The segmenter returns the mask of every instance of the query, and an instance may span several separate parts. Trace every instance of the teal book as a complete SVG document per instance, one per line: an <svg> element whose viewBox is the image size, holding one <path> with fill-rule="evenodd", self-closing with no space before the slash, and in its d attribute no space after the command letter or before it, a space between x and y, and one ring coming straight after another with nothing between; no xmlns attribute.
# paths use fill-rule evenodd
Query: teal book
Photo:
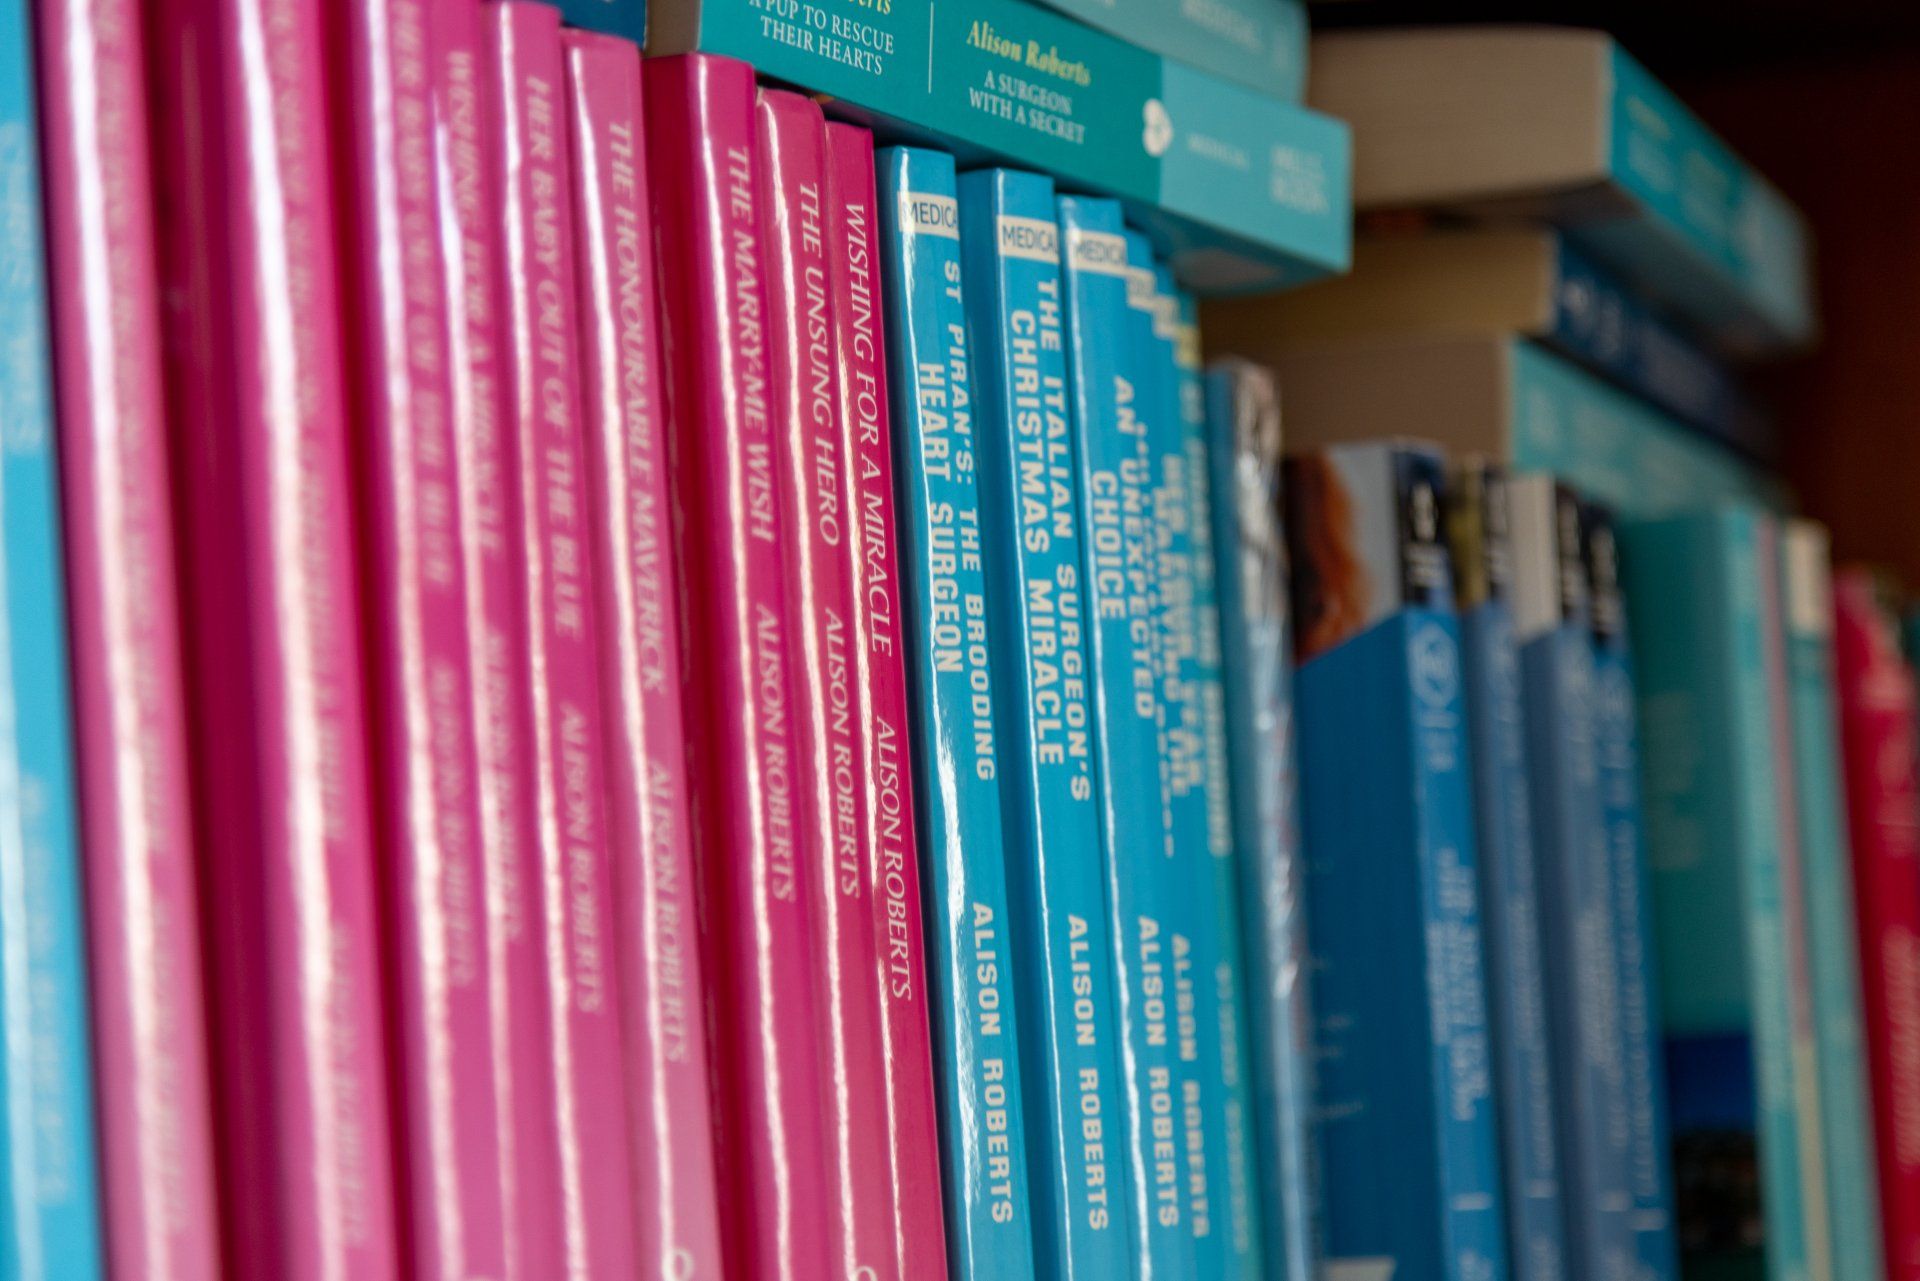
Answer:
<svg viewBox="0 0 1920 1281"><path fill-rule="evenodd" d="M1834 1278L1839 1281L1882 1276L1881 1224L1858 964L1855 895L1834 690L1833 619L1829 538L1822 525L1793 519L1782 524L1781 587L1794 771L1799 805L1800 886L1814 1061Z"/></svg>
<svg viewBox="0 0 1920 1281"><path fill-rule="evenodd" d="M76 802L48 310L28 0L0 0L0 607L0 919L0 1154L0 1281L92 1281L103 1274Z"/></svg>
<svg viewBox="0 0 1920 1281"><path fill-rule="evenodd" d="M707 52L744 60L765 76L833 97L841 110L916 139L951 147L963 161L1009 164L1051 174L1059 183L1124 200L1129 218L1148 232L1186 285L1213 292L1269 290L1344 271L1351 251L1350 150L1344 123L1176 62L1023 0L968 0L967 4L903 0L822 7L753 0L651 0L649 53Z"/></svg>
<svg viewBox="0 0 1920 1281"><path fill-rule="evenodd" d="M1151 383L1134 354L1128 299L1127 248L1120 204L1099 198L1061 197L1057 203L1063 246L1066 326L1077 485L1081 504L1083 567L1089 602L1097 790L1121 1018L1131 1204L1137 1274L1144 1281L1199 1277L1188 1221L1185 1132L1180 1123L1180 1063L1173 1005L1175 869L1167 836L1171 796L1160 742L1163 731L1157 566L1151 468Z"/></svg>
<svg viewBox="0 0 1920 1281"><path fill-rule="evenodd" d="M1206 463L1220 621L1233 835L1242 916L1248 1021L1247 1059L1254 1101L1257 1201L1268 1281L1309 1281L1318 1271L1317 1191L1320 1179L1312 1123L1312 1016L1298 821L1287 551L1281 516L1281 421L1278 391L1270 372L1242 361L1215 362L1206 372Z"/></svg>
<svg viewBox="0 0 1920 1281"><path fill-rule="evenodd" d="M1589 588L1595 748L1605 840L1623 1089L1627 1124L1626 1176L1631 1200L1630 1225L1639 1281L1675 1281L1677 1266L1666 1078L1658 996L1658 970L1644 841L1637 711L1624 601L1619 584L1617 542L1612 514L1599 504L1586 503L1581 508L1580 545Z"/></svg>
<svg viewBox="0 0 1920 1281"><path fill-rule="evenodd" d="M1644 817L1666 1033L1676 1187L1724 1190L1721 1196L1682 1193L1677 1208L1683 1272L1794 1279L1812 1275L1795 1053L1792 963L1783 868L1782 778L1776 745L1771 672L1775 665L1779 541L1773 519L1749 508L1729 507L1699 514L1619 525L1618 536L1640 715Z"/></svg>
<svg viewBox="0 0 1920 1281"><path fill-rule="evenodd" d="M647 0L558 0L563 20L567 25L617 35L640 45L645 43L647 22Z"/></svg>
<svg viewBox="0 0 1920 1281"><path fill-rule="evenodd" d="M987 626L1004 750L1000 778L1016 945L1021 959L1015 993L1022 1038L1037 1271L1058 1281L1125 1281L1132 1273L1119 1020L1094 767L1088 598L1084 580L1064 334L1063 288L1053 184L1044 176L993 168L959 178L963 265L975 354L976 443L988 600Z"/></svg>
<svg viewBox="0 0 1920 1281"><path fill-rule="evenodd" d="M1022 1062L1013 977L1030 959L1014 951L999 780L1001 759L987 636L987 599L967 315L962 279L957 181L951 155L896 146L876 154L883 230L883 266L901 537L916 788L933 955L928 967L946 1171L951 1276L957 1281L1021 1281L1034 1276Z"/></svg>
<svg viewBox="0 0 1920 1281"><path fill-rule="evenodd" d="M1042 0L1051 7L1141 47L1276 98L1298 103L1304 95L1307 66L1307 14L1304 0Z"/></svg>

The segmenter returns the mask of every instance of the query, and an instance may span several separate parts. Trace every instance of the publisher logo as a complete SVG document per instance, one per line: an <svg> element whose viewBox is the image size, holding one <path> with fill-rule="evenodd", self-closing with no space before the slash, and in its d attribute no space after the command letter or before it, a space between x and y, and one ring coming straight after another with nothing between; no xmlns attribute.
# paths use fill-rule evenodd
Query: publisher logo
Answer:
<svg viewBox="0 0 1920 1281"><path fill-rule="evenodd" d="M957 201L951 197L903 191L900 197L900 217L903 226L911 232L958 240L959 236Z"/></svg>
<svg viewBox="0 0 1920 1281"><path fill-rule="evenodd" d="M1077 270L1100 274L1124 277L1127 273L1125 238L1115 234L1070 228L1068 234L1068 252L1072 266Z"/></svg>
<svg viewBox="0 0 1920 1281"><path fill-rule="evenodd" d="M1416 697L1426 708L1439 709L1451 706L1458 696L1458 673L1457 650L1451 638L1439 625L1427 624L1415 632L1410 649L1411 674Z"/></svg>
<svg viewBox="0 0 1920 1281"><path fill-rule="evenodd" d="M1003 215L998 220L998 243L1000 256L1057 265L1059 258L1057 225L1049 220Z"/></svg>
<svg viewBox="0 0 1920 1281"><path fill-rule="evenodd" d="M1144 127L1142 144L1149 155L1156 158L1164 156L1171 146L1174 138L1174 128L1169 114L1163 103L1157 99L1148 99L1143 108Z"/></svg>

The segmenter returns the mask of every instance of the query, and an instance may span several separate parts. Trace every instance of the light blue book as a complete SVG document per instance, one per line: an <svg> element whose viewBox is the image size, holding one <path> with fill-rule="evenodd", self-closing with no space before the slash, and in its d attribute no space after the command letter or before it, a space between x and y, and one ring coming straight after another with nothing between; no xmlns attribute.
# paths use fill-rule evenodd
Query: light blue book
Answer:
<svg viewBox="0 0 1920 1281"><path fill-rule="evenodd" d="M1002 732L1001 792L1008 837L1008 873L1019 958L1016 993L1023 1043L1036 1259L1040 1275L1060 1281L1125 1281L1132 1273L1120 1033L1094 765L1088 600L1084 579L1066 357L1058 226L1052 182L1043 176L995 168L959 178L963 265L975 350L976 444L988 590L988 630Z"/></svg>
<svg viewBox="0 0 1920 1281"><path fill-rule="evenodd" d="M1474 760L1475 812L1490 998L1495 1083L1499 1102L1504 1202L1512 1267L1516 1281L1563 1281L1568 1276L1560 1159L1554 1128L1554 1082L1548 1026L1536 852L1529 801L1530 774L1519 656L1513 617L1513 554L1506 473L1496 465L1472 459L1455 471L1448 509L1448 529L1460 616L1470 735Z"/></svg>
<svg viewBox="0 0 1920 1281"><path fill-rule="evenodd" d="M1783 598L1801 834L1801 868L1822 1126L1835 1281L1859 1281L1883 1276L1878 1182L1861 1010L1855 900L1834 696L1833 617L1828 534L1818 523L1796 520L1784 523L1782 537Z"/></svg>
<svg viewBox="0 0 1920 1281"><path fill-rule="evenodd" d="M0 1281L89 1281L102 1275L96 1147L61 543L32 54L26 0L0 0L0 607L0 1038Z"/></svg>
<svg viewBox="0 0 1920 1281"><path fill-rule="evenodd" d="M1442 536L1443 464L1437 450L1385 441L1341 446L1289 460L1287 522L1295 555L1293 592L1300 659L1294 684L1300 735L1302 836L1307 858L1319 1063L1319 1105L1325 1157L1326 1275L1416 1281L1505 1281L1508 1271L1487 1022L1464 690L1448 560Z"/></svg>
<svg viewBox="0 0 1920 1281"><path fill-rule="evenodd" d="M1137 45L1284 101L1300 102L1306 86L1308 20L1304 0L1041 0L1053 8Z"/></svg>
<svg viewBox="0 0 1920 1281"><path fill-rule="evenodd" d="M1213 365L1206 373L1207 460L1199 473L1208 477L1220 618L1233 837L1245 944L1249 1068L1253 1090L1259 1200L1268 1281L1311 1281L1318 1269L1317 1203L1320 1174L1312 1125L1312 1020L1295 770L1287 557L1281 522L1281 421L1277 389L1267 370L1229 360Z"/></svg>
<svg viewBox="0 0 1920 1281"><path fill-rule="evenodd" d="M1245 952L1240 905L1240 880L1234 831L1221 617L1214 540L1205 397L1197 303L1191 295L1177 292L1164 266L1156 275L1160 294L1174 300L1174 375L1188 495L1196 670L1191 683L1200 703L1211 914L1197 933L1196 946L1206 1002L1202 1014L1218 1027L1217 1065L1221 1083L1224 1130L1219 1148L1224 1173L1225 1225L1234 1274L1252 1279L1266 1275L1266 1248L1260 1216L1259 1164L1247 1040Z"/></svg>
<svg viewBox="0 0 1920 1281"><path fill-rule="evenodd" d="M1676 1183L1755 1190L1714 1204L1698 1203L1678 1225L1683 1247L1682 1270L1713 1268L1784 1280L1812 1275L1794 1047L1794 1015L1783 867L1782 791L1769 669L1775 664L1778 543L1773 519L1749 509L1731 507L1657 522L1622 522L1618 532L1640 711L1645 821L1666 1032ZM1752 1223L1764 1224L1764 1242L1751 1240Z"/></svg>
<svg viewBox="0 0 1920 1281"><path fill-rule="evenodd" d="M1594 670L1593 699L1596 753L1606 845L1625 1099L1628 1119L1627 1182L1632 1201L1630 1225L1640 1281L1674 1281L1678 1267L1666 1077L1658 992L1658 966L1643 836L1637 710L1624 600L1620 588L1614 519L1606 508L1590 503L1582 507L1582 555L1588 583Z"/></svg>
<svg viewBox="0 0 1920 1281"><path fill-rule="evenodd" d="M1514 555L1514 622L1527 720L1526 745L1540 899L1557 1148L1560 1153L1570 1274L1578 1277L1625 1281L1636 1273L1628 1163L1631 1140L1607 842L1594 705L1595 678L1589 590L1582 554L1580 499L1547 475L1513 477L1508 488Z"/></svg>
<svg viewBox="0 0 1920 1281"><path fill-rule="evenodd" d="M915 775L933 957L929 964L936 1071L940 1078L951 1270L955 1281L1019 1281L1034 1275L1022 1069L1013 977L1029 959L1017 953L1007 894L1007 861L998 778L1000 752L985 635L986 589L955 169L951 155L923 148L884 148L876 157L884 235L883 258L910 678L913 683Z"/></svg>
<svg viewBox="0 0 1920 1281"><path fill-rule="evenodd" d="M557 0L563 20L567 25L603 32L623 37L639 45L645 43L647 18L647 0Z"/></svg>
<svg viewBox="0 0 1920 1281"><path fill-rule="evenodd" d="M1179 1122L1177 1049L1173 995L1173 866L1166 838L1168 796L1162 756L1157 567L1148 429L1149 392L1134 358L1128 312L1127 252L1121 208L1113 201L1064 196L1057 201L1063 245L1069 375L1094 671L1094 733L1102 839L1120 1002L1136 1268L1143 1281L1198 1277L1187 1220L1185 1138Z"/></svg>

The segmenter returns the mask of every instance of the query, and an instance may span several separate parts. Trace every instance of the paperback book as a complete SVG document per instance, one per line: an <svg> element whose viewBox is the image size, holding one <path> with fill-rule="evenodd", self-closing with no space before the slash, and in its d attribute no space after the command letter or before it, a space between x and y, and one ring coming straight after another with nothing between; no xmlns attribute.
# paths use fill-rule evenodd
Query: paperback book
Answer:
<svg viewBox="0 0 1920 1281"><path fill-rule="evenodd" d="M908 665L915 688L913 742L923 856L930 875L934 942L928 971L937 996L933 1026L936 1065L941 1074L951 1275L963 1281L1019 1281L1034 1274L1020 1035L1013 1007L1016 975L1029 960L1014 953L999 788L999 725L994 714L965 291L962 284L958 191L952 156L928 149L899 147L877 153L902 559Z"/></svg>
<svg viewBox="0 0 1920 1281"><path fill-rule="evenodd" d="M1468 459L1452 475L1446 517L1460 619L1469 737L1473 755L1475 822L1491 1014L1490 1027L1503 1163L1503 1198L1511 1267L1517 1281L1560 1281L1568 1275L1561 1155L1554 1130L1555 1080L1549 1036L1538 863L1529 798L1531 768L1519 646L1515 635L1514 550L1507 475L1498 465Z"/></svg>
<svg viewBox="0 0 1920 1281"><path fill-rule="evenodd" d="M562 18L570 26L614 35L625 39L637 46L645 44L647 29L647 0L558 0Z"/></svg>
<svg viewBox="0 0 1920 1281"><path fill-rule="evenodd" d="M1043 0L1053 8L1126 41L1277 98L1298 103L1305 90L1308 19L1304 0L1179 0L1171 5L1148 0Z"/></svg>
<svg viewBox="0 0 1920 1281"><path fill-rule="evenodd" d="M977 450L990 640L1000 720L1009 727L1000 787L1008 832L1008 877L1018 951L1036 962L1021 969L1016 997L1022 1039L1038 1272L1061 1280L1130 1276L1132 1264L1119 1021L1095 782L1088 626L1065 345L1059 229L1052 181L1039 175L993 168L959 178L962 256L975 347Z"/></svg>
<svg viewBox="0 0 1920 1281"><path fill-rule="evenodd" d="M1449 1281L1508 1276L1487 1020L1464 686L1450 569L1442 527L1444 468L1437 449L1403 442L1379 442L1293 455L1288 462L1286 520L1297 559L1293 579L1302 825L1319 1054L1319 1115L1325 1153L1326 1269Z"/></svg>

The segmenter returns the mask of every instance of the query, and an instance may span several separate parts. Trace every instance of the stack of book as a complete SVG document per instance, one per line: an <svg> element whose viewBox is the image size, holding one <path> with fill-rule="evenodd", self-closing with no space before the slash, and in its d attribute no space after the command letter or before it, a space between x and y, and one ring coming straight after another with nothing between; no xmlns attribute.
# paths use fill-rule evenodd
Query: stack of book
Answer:
<svg viewBox="0 0 1920 1281"><path fill-rule="evenodd" d="M1298 0L830 5L754 0L0 0L0 712L0 1278L737 1278L858 1281L1376 1277L1660 1281L1683 1259L1859 1277L1920 1259L1907 1032L1920 1024L1914 680L1871 578L1829 572L1820 529L1784 517L1769 428L1729 363L1810 340L1805 247L1794 212L1603 36L1525 31L1307 38ZM1378 226L1350 253L1354 200Z"/></svg>

